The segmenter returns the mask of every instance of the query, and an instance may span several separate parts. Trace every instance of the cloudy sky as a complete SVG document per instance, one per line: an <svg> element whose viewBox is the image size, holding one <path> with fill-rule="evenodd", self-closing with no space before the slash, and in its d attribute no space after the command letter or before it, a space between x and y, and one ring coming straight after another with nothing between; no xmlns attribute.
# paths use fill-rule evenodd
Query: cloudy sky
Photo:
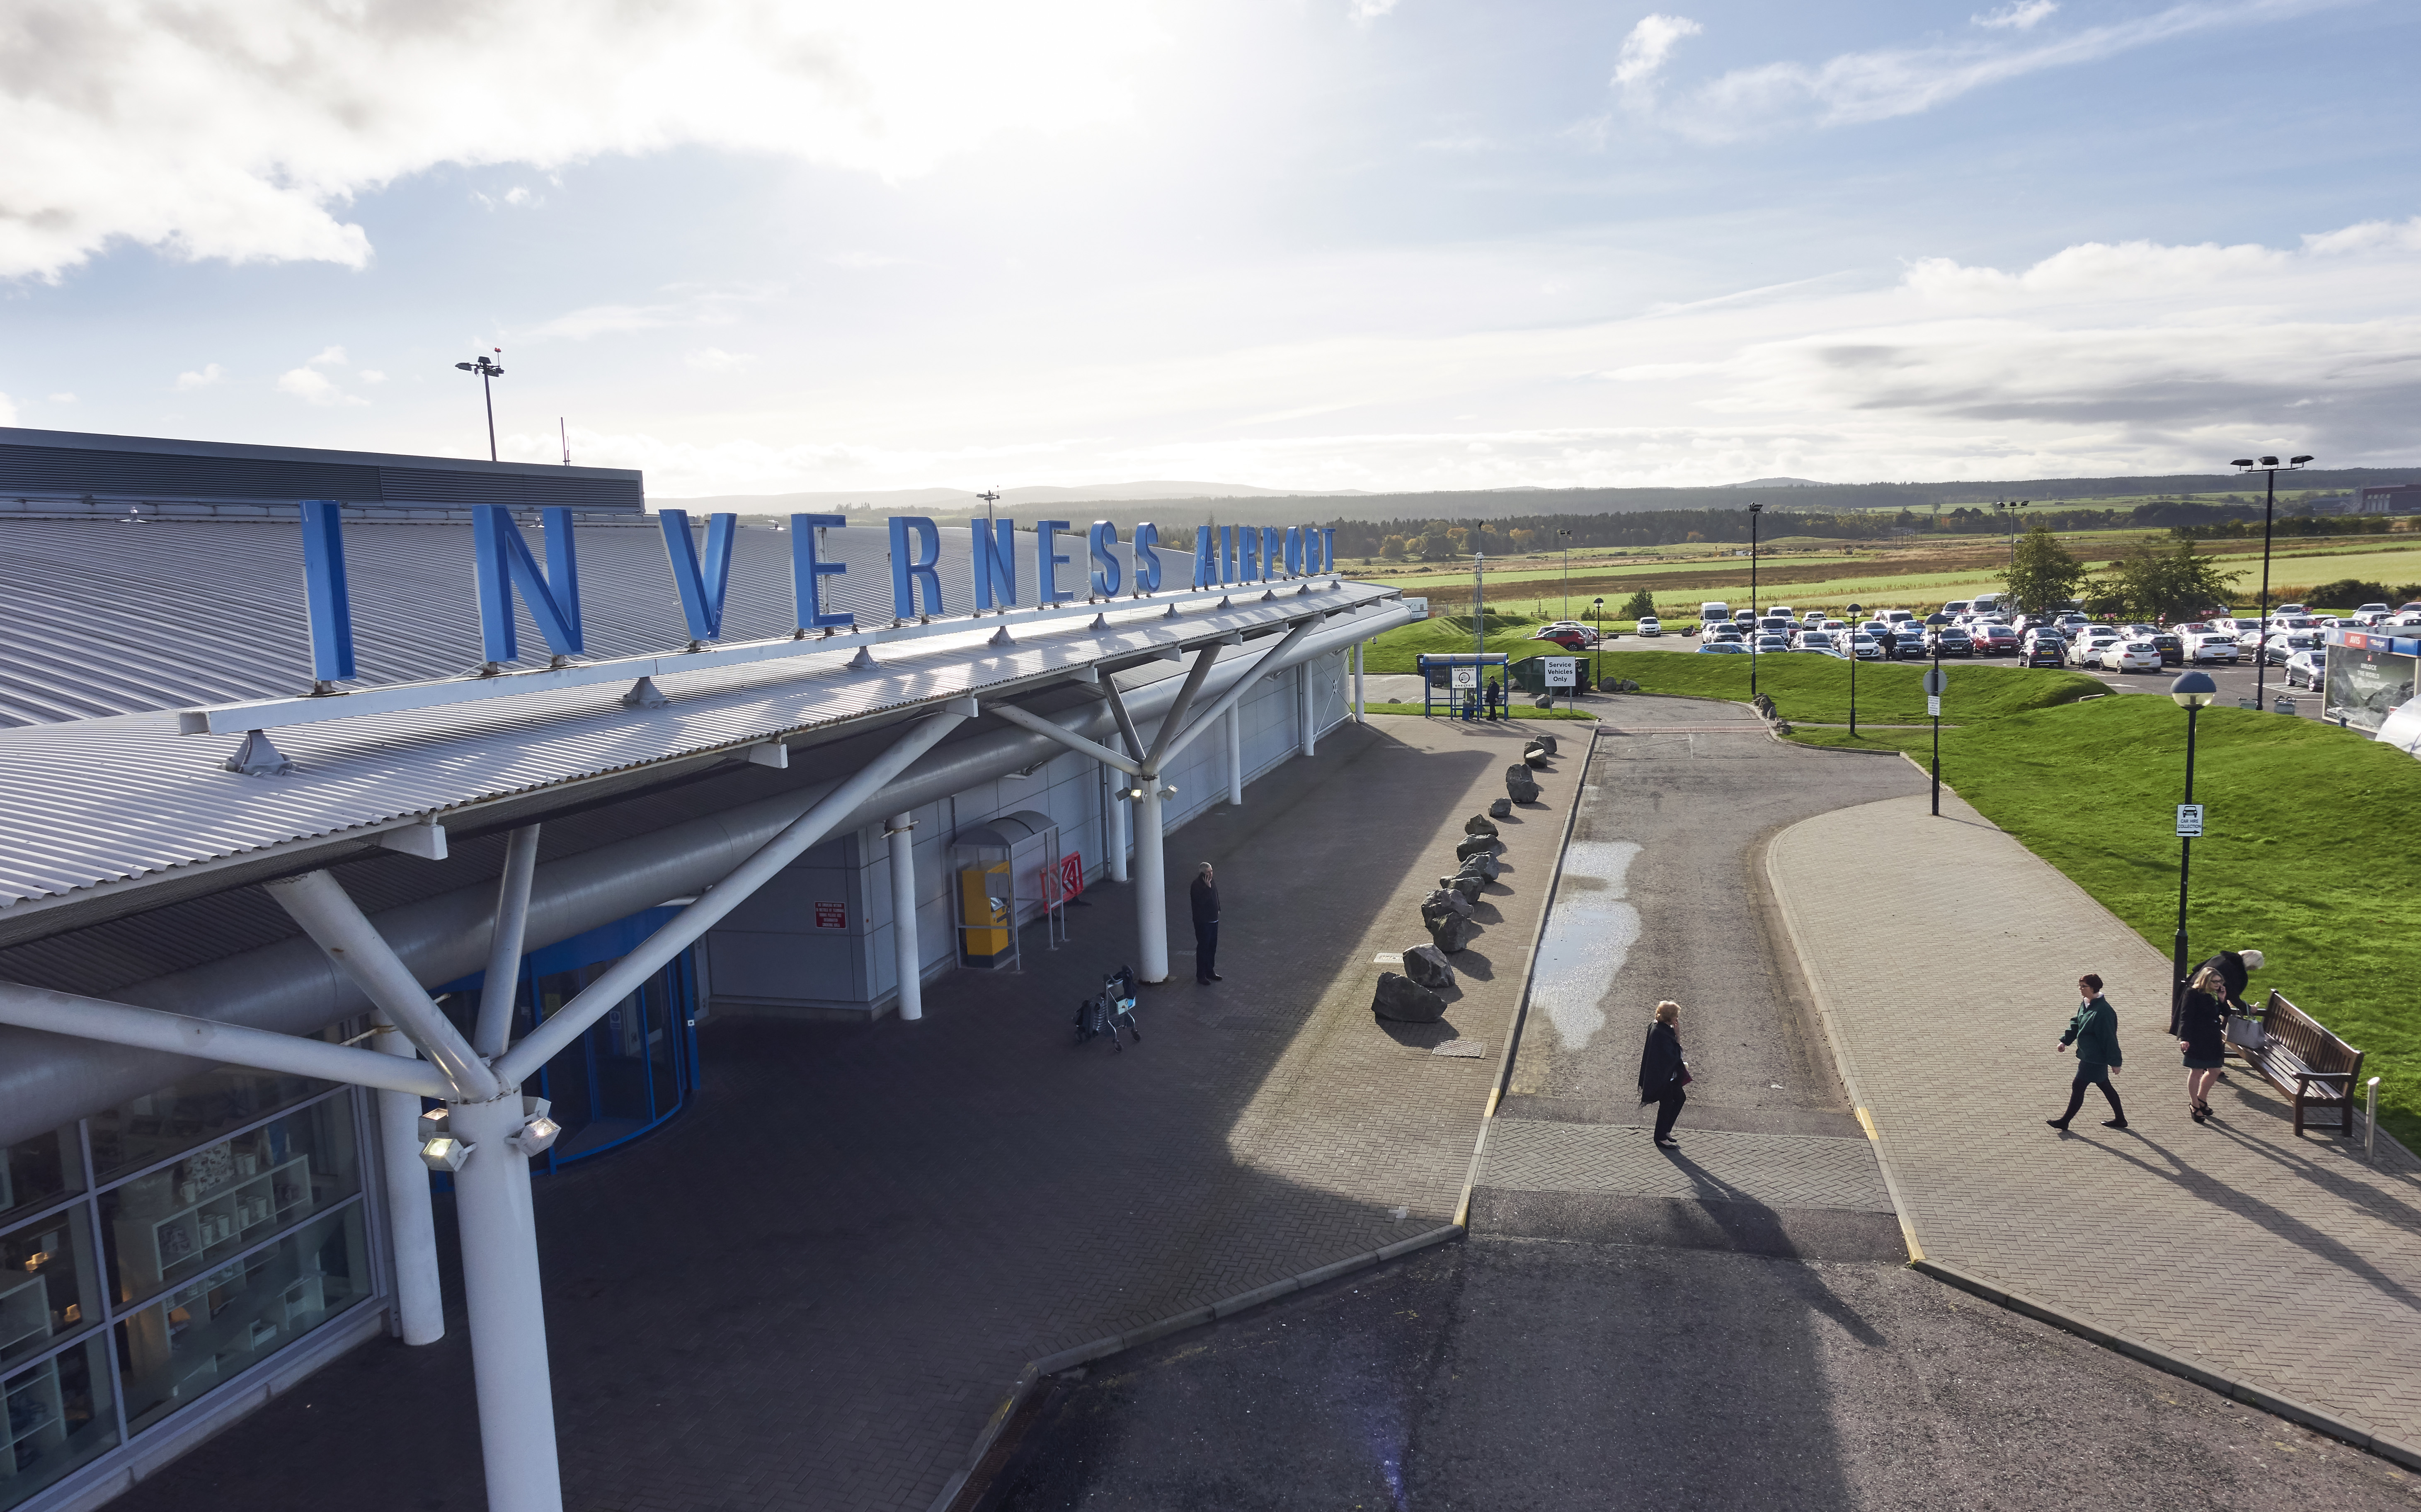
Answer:
<svg viewBox="0 0 2421 1512"><path fill-rule="evenodd" d="M577 462L646 468L651 495L1189 479L1320 490L1719 483L1779 473L1840 482L2199 470L2255 448L2308 450L2339 466L2421 461L2421 6L2385 0L1664 1L1668 8L1498 0L12 0L0 14L0 419L23 426L484 456L477 382L452 364L502 347L496 418L505 456L554 461L563 415Z"/></svg>

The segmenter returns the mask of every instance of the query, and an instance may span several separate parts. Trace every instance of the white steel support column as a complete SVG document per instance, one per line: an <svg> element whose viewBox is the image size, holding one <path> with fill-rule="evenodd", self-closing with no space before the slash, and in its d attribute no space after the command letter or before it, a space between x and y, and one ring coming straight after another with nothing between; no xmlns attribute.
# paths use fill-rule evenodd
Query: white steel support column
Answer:
<svg viewBox="0 0 2421 1512"><path fill-rule="evenodd" d="M1300 754L1304 756L1314 756L1316 747L1315 689L1315 661L1306 661L1297 665L1298 687L1297 692Z"/></svg>
<svg viewBox="0 0 2421 1512"><path fill-rule="evenodd" d="M1130 880L1128 821L1128 801L1120 796L1127 786L1115 769L1103 764L1099 769L1110 796L1107 811L1107 840L1105 846L1108 861L1108 876L1113 882L1125 883Z"/></svg>
<svg viewBox="0 0 2421 1512"><path fill-rule="evenodd" d="M375 1093L387 1216L396 1283L398 1318L403 1342L412 1347L438 1342L445 1333L428 1168L419 1158L421 1099L415 1094L389 1089ZM414 1060L417 1052L408 1038L380 1013L372 1044L390 1054Z"/></svg>
<svg viewBox="0 0 2421 1512"><path fill-rule="evenodd" d="M1229 793L1228 801L1232 806L1242 806L1243 801L1244 780L1242 766L1242 710L1240 705L1229 708L1225 717L1226 724L1225 738Z"/></svg>
<svg viewBox="0 0 2421 1512"><path fill-rule="evenodd" d="M533 824L513 830L508 838L483 990L471 1044L481 1056L493 1057L502 1053L508 1045L518 989L530 892L538 857L540 826Z"/></svg>
<svg viewBox="0 0 2421 1512"><path fill-rule="evenodd" d="M898 1012L902 1021L921 1021L921 955L917 928L917 906L914 861L914 813L904 812L892 817L887 829L896 969L898 977Z"/></svg>
<svg viewBox="0 0 2421 1512"><path fill-rule="evenodd" d="M1360 724L1366 722L1364 642L1356 641L1352 647L1352 676L1353 679L1352 710L1354 721Z"/></svg>
<svg viewBox="0 0 2421 1512"><path fill-rule="evenodd" d="M1165 983L1169 974L1163 830L1163 804L1159 777L1148 776L1138 780L1143 795L1136 803L1134 868L1140 962L1139 976L1144 983Z"/></svg>
<svg viewBox="0 0 2421 1512"><path fill-rule="evenodd" d="M528 1117L516 1090L491 1101L450 1104L451 1133L475 1148L453 1177L489 1512L561 1512L562 1501L542 1293L533 1219L528 1159L511 1142Z"/></svg>

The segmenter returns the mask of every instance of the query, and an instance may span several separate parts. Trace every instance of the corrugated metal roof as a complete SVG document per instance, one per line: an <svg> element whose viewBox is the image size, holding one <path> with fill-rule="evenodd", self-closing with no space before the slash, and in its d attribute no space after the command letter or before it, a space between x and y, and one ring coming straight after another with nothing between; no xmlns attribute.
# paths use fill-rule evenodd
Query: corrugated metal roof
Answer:
<svg viewBox="0 0 2421 1512"><path fill-rule="evenodd" d="M1311 608L1361 607L1394 596L1393 589L1353 585L1166 619L1156 607L1113 613L1108 632L1025 627L1016 647L990 647L985 630L894 645L880 651L881 671L849 672L839 651L665 677L658 684L673 702L661 709L624 708L617 686L574 688L399 714L336 721L278 731L277 744L301 770L285 778L237 776L219 768L234 742L226 736L179 736L168 714L124 715L0 731L0 915L20 905L305 840L381 826L658 763L677 761L765 739L907 711L953 697L996 691L1185 640L1271 626Z"/></svg>
<svg viewBox="0 0 2421 1512"><path fill-rule="evenodd" d="M298 522L0 520L0 725L39 725L310 693L310 661ZM471 529L465 524L348 522L345 535L361 686L459 678L482 663ZM689 644L660 530L652 518L642 524L586 523L577 532L588 661L680 650ZM729 643L783 636L794 630L789 533L757 527L737 532L723 637ZM824 556L850 569L823 582L826 612L851 612L867 626L889 625L893 615L885 529L858 527L825 531ZM971 538L963 526L943 529L939 576L953 613L971 607ZM518 613L523 665L545 665L545 642L524 609ZM1018 603L1038 601L1030 537L1020 547ZM1072 538L1062 585L1082 588L1085 541ZM1181 581L1191 558L1164 550L1170 583Z"/></svg>

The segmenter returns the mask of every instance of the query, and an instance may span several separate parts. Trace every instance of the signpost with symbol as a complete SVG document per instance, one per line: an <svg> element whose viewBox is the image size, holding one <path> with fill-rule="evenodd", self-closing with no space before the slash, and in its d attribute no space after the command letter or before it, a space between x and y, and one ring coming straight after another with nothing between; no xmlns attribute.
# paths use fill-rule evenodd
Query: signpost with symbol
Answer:
<svg viewBox="0 0 2421 1512"><path fill-rule="evenodd" d="M1939 817L1940 770L1939 736L1942 697L1946 689L1946 674L1940 664L1940 653L1937 640L1936 664L1925 674L1923 680L1932 729L1931 811L1934 817Z"/></svg>
<svg viewBox="0 0 2421 1512"><path fill-rule="evenodd" d="M2188 839L2201 837L2204 832L2205 805L2197 803L2181 803L2177 806L2176 818L2176 833L2179 837Z"/></svg>

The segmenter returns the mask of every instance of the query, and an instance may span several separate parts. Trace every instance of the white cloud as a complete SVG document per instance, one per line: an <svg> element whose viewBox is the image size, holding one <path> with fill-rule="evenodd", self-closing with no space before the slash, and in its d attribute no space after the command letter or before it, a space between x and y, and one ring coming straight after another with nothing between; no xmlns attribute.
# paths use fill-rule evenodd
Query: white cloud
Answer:
<svg viewBox="0 0 2421 1512"><path fill-rule="evenodd" d="M188 392L218 384L227 380L229 373L218 364L211 363L198 371L191 370L180 373L175 381L174 387L180 392Z"/></svg>
<svg viewBox="0 0 2421 1512"><path fill-rule="evenodd" d="M1970 16L1973 24L1990 29L2028 30L2058 10L2058 0L2013 0L2000 9L1988 14Z"/></svg>
<svg viewBox="0 0 2421 1512"><path fill-rule="evenodd" d="M1400 0L1349 0L1348 14L1352 21L1358 23L1366 23L1391 13L1397 7Z"/></svg>
<svg viewBox="0 0 2421 1512"><path fill-rule="evenodd" d="M48 397L51 402L60 404L74 404L77 400L77 396L71 392L52 393Z"/></svg>
<svg viewBox="0 0 2421 1512"><path fill-rule="evenodd" d="M729 325L739 320L739 308L776 297L782 290L765 286L722 288L676 288L664 291L675 296L659 304L594 304L564 313L518 335L526 339L550 338L587 339L594 336L677 327Z"/></svg>
<svg viewBox="0 0 2421 1512"><path fill-rule="evenodd" d="M1908 288L1937 303L1960 304L2019 296L2116 297L2133 293L2171 291L2187 285L2205 286L2226 279L2274 273L2286 265L2290 254L2257 244L2165 245L2143 240L2114 244L2090 242L2070 246L2015 274L1992 268L1964 266L1945 257L1924 258L1911 265L1904 281Z"/></svg>
<svg viewBox="0 0 2421 1512"><path fill-rule="evenodd" d="M305 366L291 369L281 375L276 382L278 391L318 406L361 406L368 401L344 392L324 374L314 367Z"/></svg>
<svg viewBox="0 0 2421 1512"><path fill-rule="evenodd" d="M688 353L683 360L689 367L703 371L725 371L744 366L757 362L754 354L735 353L712 347L707 347Z"/></svg>
<svg viewBox="0 0 2421 1512"><path fill-rule="evenodd" d="M1923 113L1977 89L2047 70L2085 65L2198 32L2279 21L2353 0L2185 0L2150 15L2085 28L2065 36L2016 44L1982 40L1841 54L1817 64L1785 61L1732 70L1694 88L1659 115L1663 122L1690 136L1711 142L1747 137L1799 124L1832 126L1865 123ZM1650 78L1663 59L1643 55L1642 78ZM2012 20L1999 30L2021 31L2034 24ZM1997 15L2018 16L2030 8L2021 5Z"/></svg>
<svg viewBox="0 0 2421 1512"><path fill-rule="evenodd" d="M899 265L903 259L893 256L862 250L846 250L828 255L825 260L829 265L851 270L869 270Z"/></svg>
<svg viewBox="0 0 2421 1512"><path fill-rule="evenodd" d="M306 366L341 366L349 365L349 358L343 346L333 345L323 349L319 354L307 360Z"/></svg>
<svg viewBox="0 0 2421 1512"><path fill-rule="evenodd" d="M118 240L190 258L322 260L360 269L373 255L366 231L339 217L351 197L440 164L523 164L543 172L608 153L643 154L687 145L771 154L892 178L915 175L1007 132L1062 132L1119 117L1127 109L1123 64L1160 42L1149 8L1121 0L1055 0L1011 8L976 0L907 0L873 7L831 0L710 0L616 8L609 23L582 0L495 0L494 4L433 6L415 0L18 0L0 45L0 275L55 277Z"/></svg>
<svg viewBox="0 0 2421 1512"><path fill-rule="evenodd" d="M1634 92L1649 86L1682 39L1702 33L1704 27L1690 18L1652 13L1640 20L1624 39L1610 85Z"/></svg>
<svg viewBox="0 0 2421 1512"><path fill-rule="evenodd" d="M357 379L364 383L377 384L386 381L387 375L382 370L364 368L356 374Z"/></svg>

